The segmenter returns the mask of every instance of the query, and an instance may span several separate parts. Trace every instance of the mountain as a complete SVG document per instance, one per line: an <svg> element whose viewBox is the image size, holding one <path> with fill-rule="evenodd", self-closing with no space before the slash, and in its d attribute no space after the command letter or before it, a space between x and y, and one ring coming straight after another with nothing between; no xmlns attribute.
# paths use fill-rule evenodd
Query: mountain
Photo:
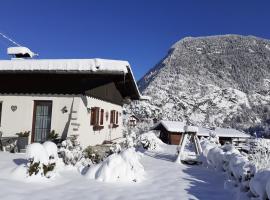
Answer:
<svg viewBox="0 0 270 200"><path fill-rule="evenodd" d="M175 43L169 50L167 55L142 78L138 83L139 88L143 94L152 97L149 102L141 102L129 105L127 110L134 113L143 118L152 118L187 121L192 124L210 127L230 127L247 131L270 135L270 40L260 38L252 36L230 35L219 35L221 36L198 37L187 37Z"/></svg>

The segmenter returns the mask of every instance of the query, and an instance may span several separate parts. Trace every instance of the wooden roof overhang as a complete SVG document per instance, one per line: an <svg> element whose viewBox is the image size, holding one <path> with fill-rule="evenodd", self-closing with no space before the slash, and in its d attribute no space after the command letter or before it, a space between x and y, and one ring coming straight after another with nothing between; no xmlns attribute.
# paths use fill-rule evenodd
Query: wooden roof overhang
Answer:
<svg viewBox="0 0 270 200"><path fill-rule="evenodd" d="M130 73L111 72L107 73L95 73L84 71L54 71L50 70L46 71L45 70L39 71L0 71L0 93L11 94L78 94L85 94L87 90L113 82L121 94L123 98L129 97L133 100L138 100L140 96L136 83L133 77L132 72Z"/></svg>

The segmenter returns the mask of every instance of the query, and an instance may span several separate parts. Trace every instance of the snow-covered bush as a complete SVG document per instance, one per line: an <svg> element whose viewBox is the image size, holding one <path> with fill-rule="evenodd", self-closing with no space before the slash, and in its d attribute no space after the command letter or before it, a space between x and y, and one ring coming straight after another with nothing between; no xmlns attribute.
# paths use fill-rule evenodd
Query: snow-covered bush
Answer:
<svg viewBox="0 0 270 200"><path fill-rule="evenodd" d="M63 161L65 165L72 166L76 167L79 171L80 172L82 172L84 169L85 168L89 167L92 163L91 159L87 158L87 157L83 151L83 149L80 144L78 140L77 141L78 137L77 135L72 135L71 137L61 143L61 146L59 150L59 154Z"/></svg>
<svg viewBox="0 0 270 200"><path fill-rule="evenodd" d="M122 149L121 145L117 143L115 144L111 147L110 148L111 153L112 151L112 155L114 153L120 153Z"/></svg>
<svg viewBox="0 0 270 200"><path fill-rule="evenodd" d="M54 171L56 165L56 161L58 158L57 152L57 148L55 144L51 142L45 142L43 146L39 143L34 143L27 146L26 152L26 156L28 160L27 167L27 173L29 176L36 175L49 178L53 176L55 174L51 173Z"/></svg>
<svg viewBox="0 0 270 200"><path fill-rule="evenodd" d="M90 159L93 164L97 164L101 162L107 157L113 153L113 151L112 153L109 147L108 149L110 150L101 151L99 147L98 149L97 146L88 146L85 150L84 148L83 155L84 157Z"/></svg>
<svg viewBox="0 0 270 200"><path fill-rule="evenodd" d="M72 135L72 136L61 143L61 146L59 150L59 154L63 161L66 165L72 165L74 166L82 159L83 155L83 150L79 143L77 139L78 137L74 135Z"/></svg>
<svg viewBox="0 0 270 200"><path fill-rule="evenodd" d="M210 141L204 139L201 143L202 148L204 157L207 162L207 164L219 171L223 171L227 173L230 182L232 182L235 186L239 186L242 191L248 191L249 189L249 182L256 172L256 166L249 162L249 160L230 144L227 144L223 146L219 146Z"/></svg>
<svg viewBox="0 0 270 200"><path fill-rule="evenodd" d="M134 148L130 148L120 153L116 153L111 155L102 162L96 165L90 167L90 168L86 174L86 177L90 179L95 179L99 181L110 182L138 182L142 180L143 180L144 173L144 169L139 160L141 156L141 154L137 152L136 152Z"/></svg>
<svg viewBox="0 0 270 200"><path fill-rule="evenodd" d="M270 140L268 139L259 138L257 139L250 139L248 145L250 148L250 150L248 154L248 158L250 161L250 162L254 164L258 170L261 169L270 168Z"/></svg>
<svg viewBox="0 0 270 200"><path fill-rule="evenodd" d="M138 140L139 145L141 145L144 149L151 150L160 150L163 143L155 134L154 132L150 131L141 135L140 136Z"/></svg>
<svg viewBox="0 0 270 200"><path fill-rule="evenodd" d="M130 131L128 132L127 132L124 134L125 140L124 146L127 148L130 148L136 146L136 143L137 135L134 131Z"/></svg>

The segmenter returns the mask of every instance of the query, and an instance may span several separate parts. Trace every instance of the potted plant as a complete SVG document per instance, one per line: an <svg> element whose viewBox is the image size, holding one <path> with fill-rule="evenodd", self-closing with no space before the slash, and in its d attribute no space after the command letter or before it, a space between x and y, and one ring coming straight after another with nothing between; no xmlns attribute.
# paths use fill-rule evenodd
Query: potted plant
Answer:
<svg viewBox="0 0 270 200"><path fill-rule="evenodd" d="M26 147L28 144L28 138L30 134L30 131L23 131L25 132L16 133L16 134L18 137L17 144L18 150L19 152L24 149L26 149Z"/></svg>
<svg viewBox="0 0 270 200"><path fill-rule="evenodd" d="M47 140L51 141L57 144L59 141L59 134L54 131L56 130L52 130L48 135Z"/></svg>

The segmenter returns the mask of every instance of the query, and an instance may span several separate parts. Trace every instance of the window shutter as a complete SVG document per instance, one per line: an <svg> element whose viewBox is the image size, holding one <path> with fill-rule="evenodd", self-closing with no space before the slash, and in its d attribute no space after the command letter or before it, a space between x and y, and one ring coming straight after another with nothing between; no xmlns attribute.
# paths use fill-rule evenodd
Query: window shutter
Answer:
<svg viewBox="0 0 270 200"><path fill-rule="evenodd" d="M91 116L90 125L94 125L95 123L95 108L92 108L91 111Z"/></svg>
<svg viewBox="0 0 270 200"><path fill-rule="evenodd" d="M110 123L113 124L113 114L114 114L113 110L111 110L110 119Z"/></svg>
<svg viewBox="0 0 270 200"><path fill-rule="evenodd" d="M116 112L116 120L115 124L118 124L118 112Z"/></svg>
<svg viewBox="0 0 270 200"><path fill-rule="evenodd" d="M98 107L93 107L91 110L91 123L89 124L94 125L99 125L99 112L100 108Z"/></svg>
<svg viewBox="0 0 270 200"><path fill-rule="evenodd" d="M104 115L104 109L101 109L100 116L100 125L103 125Z"/></svg>
<svg viewBox="0 0 270 200"><path fill-rule="evenodd" d="M96 112L95 125L99 125L99 112L100 108L98 107L96 107L96 111L94 112Z"/></svg>

